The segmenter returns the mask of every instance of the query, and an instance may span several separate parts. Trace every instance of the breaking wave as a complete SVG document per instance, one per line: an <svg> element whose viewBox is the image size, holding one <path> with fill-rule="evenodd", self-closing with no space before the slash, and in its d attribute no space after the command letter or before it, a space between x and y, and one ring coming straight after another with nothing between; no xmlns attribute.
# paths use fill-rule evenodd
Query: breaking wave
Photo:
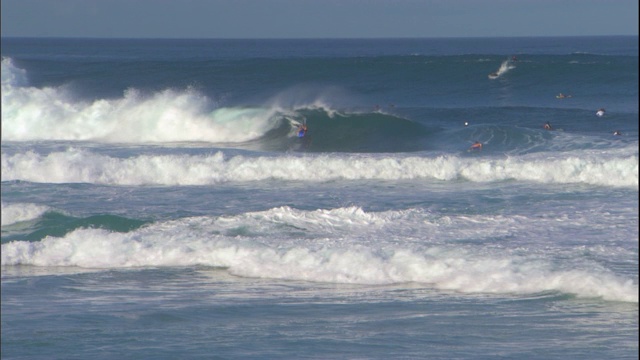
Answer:
<svg viewBox="0 0 640 360"><path fill-rule="evenodd" d="M297 154L273 156L240 155L228 156L221 150L212 154L192 155L181 154L165 155L143 155L121 158L104 155L81 149L70 148L65 151L41 154L31 151L13 154L2 153L2 181L24 181L42 183L85 183L115 185L208 185L222 183L259 181L271 179L290 181L375 180L420 180L490 182L511 180L561 184L572 183L617 187L638 187L638 155L626 155L631 152L627 149L603 151L599 150L567 152L551 155L547 153L495 158L454 155L428 156L377 154Z"/></svg>
<svg viewBox="0 0 640 360"><path fill-rule="evenodd" d="M427 284L437 289L471 293L516 293L531 294L553 291L608 300L638 302L638 286L636 282L616 276L599 266L585 266L582 260L574 262L570 259L577 256L581 259L584 248L577 253L559 247L556 251L536 254L523 253L513 250L483 248L480 252L471 245L448 243L448 238L489 238L509 232L512 236L544 237L545 233L536 234L529 229L539 228L541 219L511 219L498 216L460 216L441 219L421 210L388 211L370 214L357 207L307 211L281 207L259 212L219 217L194 217L149 224L122 232L86 227L76 229L60 236L48 236L40 241L13 241L2 245L2 266L25 265L55 267L78 267L100 269L169 266L193 266L200 265L223 268L236 276L359 284L388 284L412 282ZM397 236L416 240L400 246L392 241ZM568 268L554 266L554 256L560 256ZM443 239L440 235L444 230L452 232ZM371 243L370 238L387 239Z"/></svg>

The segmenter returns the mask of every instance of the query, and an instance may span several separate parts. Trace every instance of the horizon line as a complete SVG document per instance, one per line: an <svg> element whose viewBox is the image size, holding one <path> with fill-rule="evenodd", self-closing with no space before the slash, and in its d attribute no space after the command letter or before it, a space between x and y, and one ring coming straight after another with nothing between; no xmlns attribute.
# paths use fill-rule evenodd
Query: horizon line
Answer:
<svg viewBox="0 0 640 360"><path fill-rule="evenodd" d="M0 35L0 39L58 39L81 40L401 40L434 39L506 39L529 38L583 38L587 37L591 38L596 37L638 37L638 34L620 34L616 35L538 35L516 36L443 36L423 37L419 36L413 37L118 37L96 36L6 36Z"/></svg>

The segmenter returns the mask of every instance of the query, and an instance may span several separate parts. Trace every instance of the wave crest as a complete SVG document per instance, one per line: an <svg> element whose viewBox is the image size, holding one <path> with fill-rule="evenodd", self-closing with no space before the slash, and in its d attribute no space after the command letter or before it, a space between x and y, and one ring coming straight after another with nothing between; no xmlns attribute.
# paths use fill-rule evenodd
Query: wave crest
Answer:
<svg viewBox="0 0 640 360"><path fill-rule="evenodd" d="M51 210L51 207L28 203L17 203L11 204L3 202L1 204L1 226L6 226L39 218L45 213Z"/></svg>

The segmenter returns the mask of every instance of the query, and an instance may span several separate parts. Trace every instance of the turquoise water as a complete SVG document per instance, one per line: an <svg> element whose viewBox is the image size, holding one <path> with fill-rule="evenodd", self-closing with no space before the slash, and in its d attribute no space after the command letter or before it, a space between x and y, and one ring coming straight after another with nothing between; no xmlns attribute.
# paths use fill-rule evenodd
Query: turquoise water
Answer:
<svg viewBox="0 0 640 360"><path fill-rule="evenodd" d="M638 358L638 37L590 38L328 40L128 40L2 39L2 359L220 358L264 358L595 359ZM310 127L305 138L295 136L300 122ZM481 151L467 151L474 140L484 143ZM548 120L555 130L542 129Z"/></svg>

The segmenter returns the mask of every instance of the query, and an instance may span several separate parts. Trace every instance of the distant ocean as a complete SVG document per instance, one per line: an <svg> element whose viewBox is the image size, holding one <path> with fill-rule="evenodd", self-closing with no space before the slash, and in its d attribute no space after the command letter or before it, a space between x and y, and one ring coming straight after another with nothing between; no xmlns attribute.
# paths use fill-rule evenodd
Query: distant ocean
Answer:
<svg viewBox="0 0 640 360"><path fill-rule="evenodd" d="M198 40L2 39L1 247L1 356L8 359L638 359L638 148L638 37L313 40ZM300 123L309 127L305 137L296 136ZM482 150L468 150L478 140Z"/></svg>

